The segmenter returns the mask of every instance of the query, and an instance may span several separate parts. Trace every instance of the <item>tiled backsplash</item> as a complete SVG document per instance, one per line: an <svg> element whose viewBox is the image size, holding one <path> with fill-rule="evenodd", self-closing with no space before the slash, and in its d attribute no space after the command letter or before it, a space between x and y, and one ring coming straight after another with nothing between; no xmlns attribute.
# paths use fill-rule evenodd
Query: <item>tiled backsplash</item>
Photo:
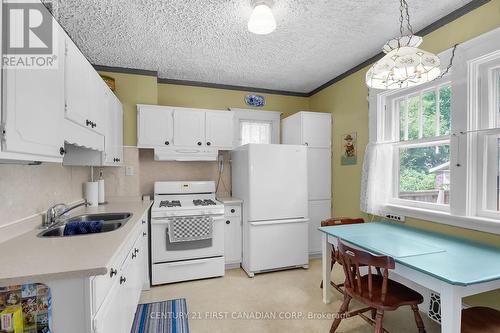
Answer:
<svg viewBox="0 0 500 333"><path fill-rule="evenodd" d="M66 167L59 164L49 163L44 163L38 166L18 165L14 165L8 164L0 165L0 227L15 221L44 211L51 205L61 202L67 203L76 201L82 198L83 187L82 184L88 180L90 172L88 167Z"/></svg>
<svg viewBox="0 0 500 333"><path fill-rule="evenodd" d="M86 167L66 167L59 164L48 163L36 166L18 165L0 165L0 227L44 211L51 205L62 202L69 203L79 200L83 197L83 183L90 179L90 169ZM212 180L217 182L218 176L218 162L192 162L154 161L153 150L139 149L132 147L124 147L124 166L102 168L106 185L106 197L137 197L153 193L153 185L155 181L190 180ZM219 190L220 195L228 195L231 187L229 153L224 152L224 169ZM131 167L134 175L126 176L126 167ZM94 177L98 178L99 168L95 168Z"/></svg>
<svg viewBox="0 0 500 333"><path fill-rule="evenodd" d="M117 168L103 168L104 177L106 184L106 195L114 197L117 196L141 196L153 193L153 186L155 181L195 181L212 180L217 182L218 178L218 163L213 161L180 162L172 161L154 161L153 149L138 149L134 147L125 147L124 160L124 166ZM231 188L231 181L230 166L229 162L230 154L224 151L224 170L222 175L218 194L228 196ZM126 167L132 167L134 175L130 176L126 175ZM94 172L97 176L98 171Z"/></svg>

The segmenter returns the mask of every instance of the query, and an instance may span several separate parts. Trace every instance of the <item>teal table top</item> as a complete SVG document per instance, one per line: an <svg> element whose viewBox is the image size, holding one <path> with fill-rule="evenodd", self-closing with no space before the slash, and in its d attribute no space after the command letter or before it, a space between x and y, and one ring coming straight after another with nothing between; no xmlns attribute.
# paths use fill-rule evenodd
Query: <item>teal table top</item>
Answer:
<svg viewBox="0 0 500 333"><path fill-rule="evenodd" d="M373 222L369 223L323 227L318 229L327 234L341 239L375 254L388 255L394 258L397 263L407 266L451 284L464 286L496 280L500 280L500 247L495 247L457 237L448 236L443 234L426 231L415 228L388 222Z"/></svg>

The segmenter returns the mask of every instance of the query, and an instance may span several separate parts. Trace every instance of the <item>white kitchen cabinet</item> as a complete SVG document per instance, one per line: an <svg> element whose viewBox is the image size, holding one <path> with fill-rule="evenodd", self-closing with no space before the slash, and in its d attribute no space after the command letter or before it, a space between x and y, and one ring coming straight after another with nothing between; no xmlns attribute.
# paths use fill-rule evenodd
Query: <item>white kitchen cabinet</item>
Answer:
<svg viewBox="0 0 500 333"><path fill-rule="evenodd" d="M332 170L331 161L332 157L331 150L331 114L327 113L305 112L299 112L282 120L282 138L283 144L307 145L308 179L309 221L309 251L310 255L318 255L321 251L321 236L317 229L320 225L321 221L331 216L331 176Z"/></svg>
<svg viewBox="0 0 500 333"><path fill-rule="evenodd" d="M331 166L331 150L323 148L314 148L310 147L307 149L308 171L308 192L309 200L331 199L331 190L332 186L331 181L331 175L332 171Z"/></svg>
<svg viewBox="0 0 500 333"><path fill-rule="evenodd" d="M331 148L331 114L329 113L309 112L301 111L282 120L282 142L288 144L305 145L309 147L320 148Z"/></svg>
<svg viewBox="0 0 500 333"><path fill-rule="evenodd" d="M331 200L310 200L309 203L309 255L317 255L321 254L321 243L322 237L321 233L318 229L321 225L321 221L322 221L331 217Z"/></svg>
<svg viewBox="0 0 500 333"><path fill-rule="evenodd" d="M205 110L189 109L175 109L173 117L174 119L174 146L182 147L205 146Z"/></svg>
<svg viewBox="0 0 500 333"><path fill-rule="evenodd" d="M57 69L3 69L2 73L3 87L1 123L5 125L0 134L2 138L2 146L0 158L59 162L62 161L64 141L63 133L60 129L64 118L64 61L59 61ZM64 32L54 19L53 25L55 34L58 55L58 59L64 59Z"/></svg>
<svg viewBox="0 0 500 333"><path fill-rule="evenodd" d="M105 115L104 111L105 107L105 93L107 88L104 82L97 73L92 66L69 37L66 37L66 53L65 62L66 66L65 79L65 117L69 120L74 122L82 127L101 135L105 134Z"/></svg>
<svg viewBox="0 0 500 333"><path fill-rule="evenodd" d="M224 229L224 239L225 243L224 252L225 263L228 268L235 266L239 267L242 257L242 227L241 204L237 202L235 203L232 202L228 203L224 203L225 211L224 222L225 220Z"/></svg>
<svg viewBox="0 0 500 333"><path fill-rule="evenodd" d="M192 150L200 153L200 149L211 152L217 152L217 150L229 150L233 148L234 136L233 126L234 126L234 112L211 110L186 108L151 105L142 105L137 105L138 113L138 142L137 146L140 148L155 148L173 152L177 150L185 151Z"/></svg>
<svg viewBox="0 0 500 333"><path fill-rule="evenodd" d="M137 105L138 117L137 123L138 140L137 147L142 148L169 147L173 146L173 108L153 105Z"/></svg>
<svg viewBox="0 0 500 333"><path fill-rule="evenodd" d="M234 113L225 111L206 111L205 126L205 131L206 135L205 137L206 145L217 148L223 150L228 150L232 149L233 141L233 130L232 130L234 119Z"/></svg>
<svg viewBox="0 0 500 333"><path fill-rule="evenodd" d="M73 141L69 141L70 144L65 145L66 152L63 162L64 165L82 166L119 166L123 165L123 110L122 105L118 99L111 90L107 89L105 91L105 98L103 114L106 114L105 125L105 136L97 136L103 139L103 152L96 149L88 149L88 147L83 147L77 144L79 141L90 141L94 135L85 129L82 130L77 124L73 125L72 129L79 135L74 139L77 143L73 145ZM85 139L81 139L84 133L91 136ZM65 137L69 137L72 133L67 133ZM69 122L65 124L67 126L73 122Z"/></svg>

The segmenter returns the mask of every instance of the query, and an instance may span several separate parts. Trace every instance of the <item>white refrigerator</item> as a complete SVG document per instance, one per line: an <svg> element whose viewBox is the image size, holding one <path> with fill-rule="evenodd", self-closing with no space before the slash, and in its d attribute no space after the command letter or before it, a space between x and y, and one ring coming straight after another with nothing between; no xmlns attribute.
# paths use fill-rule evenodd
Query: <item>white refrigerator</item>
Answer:
<svg viewBox="0 0 500 333"><path fill-rule="evenodd" d="M231 152L232 167L232 186L233 196L243 199L243 242L242 267L251 278L256 273L286 268L301 267L308 268L308 191L307 154L306 147L297 145L261 144L249 144L237 148Z"/></svg>

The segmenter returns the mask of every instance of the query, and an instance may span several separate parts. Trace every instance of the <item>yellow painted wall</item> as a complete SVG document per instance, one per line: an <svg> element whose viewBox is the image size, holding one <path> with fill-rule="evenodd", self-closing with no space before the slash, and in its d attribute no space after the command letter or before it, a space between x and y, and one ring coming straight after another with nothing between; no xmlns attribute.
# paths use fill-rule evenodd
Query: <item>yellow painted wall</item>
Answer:
<svg viewBox="0 0 500 333"><path fill-rule="evenodd" d="M266 97L266 105L261 108L253 108L245 104L244 97L253 92L245 91L240 91L188 86L168 84L158 84L158 104L162 105L183 107L202 108L225 110L232 107L237 108L277 111L282 112L284 117L299 111L309 110L309 98L305 97L288 96L273 94L268 94L258 93Z"/></svg>
<svg viewBox="0 0 500 333"><path fill-rule="evenodd" d="M101 74L109 76L115 79L115 93L116 95L123 105L124 117L124 145L136 146L137 141L137 113L136 104L157 104L158 97L157 92L157 78L152 76L106 72L98 72Z"/></svg>
<svg viewBox="0 0 500 333"><path fill-rule="evenodd" d="M359 210L360 179L363 156L368 139L368 109L367 96L368 92L364 79L368 66L309 98L312 111L331 112L333 116L333 146L334 156L332 161L333 211L335 216L353 216L362 215ZM500 26L500 0L494 0L489 3L469 13L424 37L423 49L436 53L441 52L451 47L456 43L461 43ZM413 226L445 233L474 239L496 245L500 245L500 236L457 228L435 223L413 219L408 219L406 223ZM354 166L340 166L341 135L350 132L358 132L358 164ZM498 291L469 298L465 301L472 305L488 305L500 309L500 291Z"/></svg>

